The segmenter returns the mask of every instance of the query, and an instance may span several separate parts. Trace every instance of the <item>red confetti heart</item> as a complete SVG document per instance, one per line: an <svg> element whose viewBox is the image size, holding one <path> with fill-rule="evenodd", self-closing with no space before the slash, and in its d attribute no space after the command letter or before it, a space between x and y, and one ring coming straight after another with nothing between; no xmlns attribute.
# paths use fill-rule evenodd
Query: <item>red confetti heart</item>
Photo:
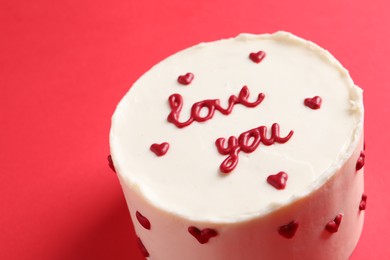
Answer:
<svg viewBox="0 0 390 260"><path fill-rule="evenodd" d="M356 171L358 171L363 168L363 167L365 163L365 152L363 151L362 150L356 164Z"/></svg>
<svg viewBox="0 0 390 260"><path fill-rule="evenodd" d="M314 98L308 98L304 99L304 105L312 109L316 109L315 110L320 108L321 106L322 101L321 97L317 96L312 97Z"/></svg>
<svg viewBox="0 0 390 260"><path fill-rule="evenodd" d="M249 57L253 62L258 63L259 63L265 58L266 54L264 51L260 51L255 53L254 52L250 53L249 56Z"/></svg>
<svg viewBox="0 0 390 260"><path fill-rule="evenodd" d="M178 80L179 83L183 85L188 85L192 82L194 78L194 74L190 72L189 72L184 75L180 75L177 80Z"/></svg>
<svg viewBox="0 0 390 260"><path fill-rule="evenodd" d="M363 194L359 205L359 210L364 210L366 209L367 201L367 195L365 194Z"/></svg>
<svg viewBox="0 0 390 260"><path fill-rule="evenodd" d="M334 219L335 220L330 221L326 226L325 228L328 232L332 233L336 233L338 230L343 216L341 213L337 215Z"/></svg>
<svg viewBox="0 0 390 260"><path fill-rule="evenodd" d="M116 174L116 172L112 159L111 155L108 155L107 160L108 158L108 164L112 171L113 170Z"/></svg>
<svg viewBox="0 0 390 260"><path fill-rule="evenodd" d="M188 232L196 238L200 244L204 244L208 242L210 238L217 236L219 234L213 229L207 228L200 230L197 227L191 226L188 228Z"/></svg>
<svg viewBox="0 0 390 260"><path fill-rule="evenodd" d="M288 178L288 174L282 171L274 175L269 175L267 178L267 182L274 187L279 190L281 190L285 188Z"/></svg>
<svg viewBox="0 0 390 260"><path fill-rule="evenodd" d="M137 243L141 251L141 252L144 257L149 257L149 252L147 250L139 237L137 237Z"/></svg>
<svg viewBox="0 0 390 260"><path fill-rule="evenodd" d="M150 221L138 211L136 211L136 217L138 221L145 229L150 230L151 226Z"/></svg>
<svg viewBox="0 0 390 260"><path fill-rule="evenodd" d="M299 225L298 222L294 221L292 221L286 225L281 226L278 231L280 235L281 235L286 238L289 239L293 238L297 230Z"/></svg>
<svg viewBox="0 0 390 260"><path fill-rule="evenodd" d="M167 142L163 142L165 143L157 144L156 143L151 145L150 150L158 156L162 156L166 154L169 148L169 144Z"/></svg>

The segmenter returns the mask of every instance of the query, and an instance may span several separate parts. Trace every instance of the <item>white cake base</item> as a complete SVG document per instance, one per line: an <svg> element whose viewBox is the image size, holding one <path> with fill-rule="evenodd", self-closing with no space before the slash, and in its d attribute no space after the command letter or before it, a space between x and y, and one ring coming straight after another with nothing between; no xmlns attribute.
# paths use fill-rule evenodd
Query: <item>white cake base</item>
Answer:
<svg viewBox="0 0 390 260"><path fill-rule="evenodd" d="M130 210L136 232L149 254L148 259L159 260L173 260L177 259L196 260L221 260L256 259L277 260L281 259L318 260L345 260L350 257L359 239L363 227L364 213L359 207L364 189L363 169L356 171L356 163L363 148L363 137L351 157L341 169L319 189L308 196L269 214L246 221L233 223L202 223L183 218L171 212L166 212L154 207L143 198L134 186L129 185L122 175L118 175ZM188 231L189 226L194 226L200 229L211 228L217 231L218 235L210 238L208 242L204 244L199 243ZM299 225L293 238L285 238L278 233L279 227L292 221L296 221ZM340 212L343 216L338 231L334 234L326 230L327 223L332 221ZM150 221L152 227L148 230L144 228L136 218L136 210Z"/></svg>

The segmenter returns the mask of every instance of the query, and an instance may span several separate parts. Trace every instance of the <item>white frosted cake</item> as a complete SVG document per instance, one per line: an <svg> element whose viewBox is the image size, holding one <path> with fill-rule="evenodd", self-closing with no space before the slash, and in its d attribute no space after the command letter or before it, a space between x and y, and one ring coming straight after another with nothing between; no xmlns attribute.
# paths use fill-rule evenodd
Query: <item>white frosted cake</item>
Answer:
<svg viewBox="0 0 390 260"><path fill-rule="evenodd" d="M113 116L110 137L111 158L124 192L143 255L150 260L227 260L254 259L345 260L349 258L358 241L363 225L366 197L363 182L364 153L363 148L363 113L362 90L355 86L346 69L328 52L315 44L285 32L261 35L241 34L235 38L200 44L179 52L160 62L142 76L120 102Z"/></svg>

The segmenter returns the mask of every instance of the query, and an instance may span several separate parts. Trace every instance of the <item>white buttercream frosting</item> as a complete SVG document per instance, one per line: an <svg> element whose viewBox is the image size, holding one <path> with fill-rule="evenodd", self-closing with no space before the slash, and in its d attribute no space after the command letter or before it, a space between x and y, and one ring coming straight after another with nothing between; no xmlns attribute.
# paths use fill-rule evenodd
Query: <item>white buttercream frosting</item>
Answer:
<svg viewBox="0 0 390 260"><path fill-rule="evenodd" d="M211 222L233 222L263 215L314 192L332 176L352 154L362 133L363 121L362 91L354 84L347 71L330 53L315 44L285 32L263 35L241 34L235 38L200 44L177 53L159 63L142 76L132 87L119 104L112 119L110 138L111 152L117 172L126 183L157 208L193 220ZM290 140L283 144L276 143L269 146L261 145L252 153L240 153L237 167L228 174L221 173L219 167L226 157L218 152L214 141L221 137L237 136L246 131L261 126L266 126L270 129L273 123L279 123L281 136L286 136L292 129L294 133ZM207 99L219 99L223 107L227 106L228 97L238 94L243 86L247 86L250 92L249 100L254 101L259 93L265 93L264 101L253 109L237 104L230 115L223 115L216 110L213 118L203 123L194 122L188 126L180 129L166 120L171 111L168 101L170 95L177 93L183 97L183 108L179 118L182 122L188 119L192 104ZM288 173L288 180L285 190L277 190L266 181L268 175L275 174L281 171ZM166 155L158 157L149 149L152 143L168 142L170 147ZM322 99L321 109L316 110L310 109L303 104L304 99L319 95ZM196 76L190 85L185 86L177 83L177 77L191 71ZM258 65L248 58L249 53L262 50L267 55Z"/></svg>

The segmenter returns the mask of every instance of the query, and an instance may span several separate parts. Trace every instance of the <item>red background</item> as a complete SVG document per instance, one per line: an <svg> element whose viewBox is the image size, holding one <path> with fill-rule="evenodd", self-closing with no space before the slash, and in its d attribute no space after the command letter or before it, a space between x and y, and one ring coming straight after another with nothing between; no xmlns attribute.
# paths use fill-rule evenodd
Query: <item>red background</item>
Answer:
<svg viewBox="0 0 390 260"><path fill-rule="evenodd" d="M110 119L117 103L135 80L155 63L177 51L202 41L209 41L234 36L241 32L261 33L286 30L313 41L331 51L349 70L356 83L364 89L366 113L366 190L368 197L365 227L359 244L351 260L390 259L389 241L390 225L388 185L390 181L390 175L387 171L389 136L388 103L390 96L389 86L390 4L389 0L353 1L332 0L326 1L282 0L206 0L190 1L126 0L54 1L50 0L14 1L0 0L0 259L142 259L137 247L125 201L116 176L107 166L106 157L109 153L108 138Z"/></svg>

